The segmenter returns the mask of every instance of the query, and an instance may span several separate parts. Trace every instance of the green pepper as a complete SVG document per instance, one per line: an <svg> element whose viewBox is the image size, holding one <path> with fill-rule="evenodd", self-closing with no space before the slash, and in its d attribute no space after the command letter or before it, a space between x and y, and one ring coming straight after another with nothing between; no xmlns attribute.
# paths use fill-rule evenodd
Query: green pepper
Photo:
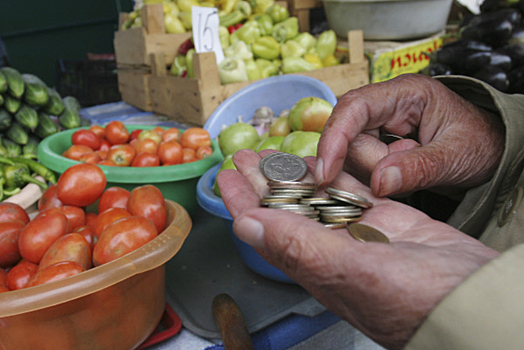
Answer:
<svg viewBox="0 0 524 350"><path fill-rule="evenodd" d="M39 185L43 190L47 189L47 184L36 179L31 176L28 166L24 164L20 163L16 163L12 165L5 165L3 168L5 174L6 182L5 184L7 189L10 190L18 188L22 188L28 183L33 183Z"/></svg>
<svg viewBox="0 0 524 350"><path fill-rule="evenodd" d="M266 59L260 58L255 60L260 72L260 74L262 78L266 78L270 76L278 75L280 66L278 62L268 60Z"/></svg>
<svg viewBox="0 0 524 350"><path fill-rule="evenodd" d="M220 26L228 27L236 24L240 23L246 19L246 15L240 10L235 10L231 12L220 16L219 17L219 22Z"/></svg>
<svg viewBox="0 0 524 350"><path fill-rule="evenodd" d="M303 58L291 57L287 57L289 58L284 58L282 61L282 71L284 74L295 73L306 71L308 71L316 69L315 65L307 61Z"/></svg>
<svg viewBox="0 0 524 350"><path fill-rule="evenodd" d="M297 17L291 17L281 22L276 24L275 24L273 28L272 35L275 39L281 43L294 38L299 34L299 26Z"/></svg>
<svg viewBox="0 0 524 350"><path fill-rule="evenodd" d="M252 10L251 6L248 1L241 0L240 2L239 0L235 6L235 11L240 11L246 18L250 16L252 12Z"/></svg>
<svg viewBox="0 0 524 350"><path fill-rule="evenodd" d="M307 50L308 50L315 47L316 45L317 40L313 35L308 32L302 32L304 33L300 33L294 38L291 40L298 42L303 47Z"/></svg>
<svg viewBox="0 0 524 350"><path fill-rule="evenodd" d="M16 163L20 163L25 165L33 172L43 177L44 179L54 185L57 181L55 173L42 164L35 160L29 159L22 157L14 157L10 159Z"/></svg>
<svg viewBox="0 0 524 350"><path fill-rule="evenodd" d="M221 84L226 84L239 82L248 81L248 77L247 73L246 66L243 60L238 58L227 57L222 60L218 66L218 70L220 78Z"/></svg>
<svg viewBox="0 0 524 350"><path fill-rule="evenodd" d="M293 40L288 40L288 41L280 45L281 51L281 55L283 59L289 57L301 57L306 54L306 49L299 43Z"/></svg>
<svg viewBox="0 0 524 350"><path fill-rule="evenodd" d="M255 39L251 46L253 53L256 58L262 58L270 60L280 57L280 46L276 39L271 36L262 36Z"/></svg>
<svg viewBox="0 0 524 350"><path fill-rule="evenodd" d="M187 71L186 56L184 55L177 55L174 60L172 66L171 64L170 73L172 74L179 77L183 75Z"/></svg>
<svg viewBox="0 0 524 350"><path fill-rule="evenodd" d="M242 60L246 60L253 59L253 53L251 50L250 46L249 46L243 41L237 41L231 45L225 50L224 51L224 55L225 57L242 59Z"/></svg>
<svg viewBox="0 0 524 350"><path fill-rule="evenodd" d="M192 48L188 50L185 57L186 57L187 75L188 78L194 78L193 56L196 52L196 51L194 48Z"/></svg>
<svg viewBox="0 0 524 350"><path fill-rule="evenodd" d="M256 38L261 36L260 29L257 22L252 20L245 23L237 30L230 35L230 43L232 44L238 41L243 41L248 45L252 43Z"/></svg>
<svg viewBox="0 0 524 350"><path fill-rule="evenodd" d="M337 38L334 30L326 30L319 35L317 39L316 48L318 55L322 60L326 57L330 55L335 53L336 48L337 44Z"/></svg>
<svg viewBox="0 0 524 350"><path fill-rule="evenodd" d="M265 12L274 2L274 0L249 0L251 6L253 10L253 13L258 14L265 13Z"/></svg>
<svg viewBox="0 0 524 350"><path fill-rule="evenodd" d="M254 59L250 59L245 61L247 76L248 76L248 80L255 80L260 79L262 78L260 70L256 63Z"/></svg>
<svg viewBox="0 0 524 350"><path fill-rule="evenodd" d="M220 43L223 51L224 50L230 45L230 43L229 38L230 34L227 28L227 27L221 25L220 27L219 25L219 31L218 31Z"/></svg>
<svg viewBox="0 0 524 350"><path fill-rule="evenodd" d="M268 8L267 8L266 12L272 19L274 24L280 23L281 22L289 18L290 15L288 9L277 3L275 3Z"/></svg>
<svg viewBox="0 0 524 350"><path fill-rule="evenodd" d="M273 25L273 21L270 15L266 14L262 14L255 17L254 20L258 23L261 33L262 36L271 35L272 33Z"/></svg>

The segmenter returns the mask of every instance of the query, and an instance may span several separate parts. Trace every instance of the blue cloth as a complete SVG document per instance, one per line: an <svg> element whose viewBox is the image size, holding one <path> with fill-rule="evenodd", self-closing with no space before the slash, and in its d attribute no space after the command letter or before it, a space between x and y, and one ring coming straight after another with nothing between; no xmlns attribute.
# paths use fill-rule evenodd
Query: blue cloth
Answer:
<svg viewBox="0 0 524 350"><path fill-rule="evenodd" d="M330 326L341 320L339 317L329 311L326 311L315 317L311 317L299 315L295 315L289 316L268 327L257 332L252 335L252 341L255 350L283 350L297 344ZM204 350L225 350L223 344L209 346Z"/></svg>

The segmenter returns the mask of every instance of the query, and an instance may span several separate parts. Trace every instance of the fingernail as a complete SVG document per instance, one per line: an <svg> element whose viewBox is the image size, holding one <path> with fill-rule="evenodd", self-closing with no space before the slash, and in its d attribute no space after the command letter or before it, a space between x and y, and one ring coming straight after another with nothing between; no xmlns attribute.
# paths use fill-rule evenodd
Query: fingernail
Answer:
<svg viewBox="0 0 524 350"><path fill-rule="evenodd" d="M321 158L317 158L315 170L315 177L317 185L322 185L324 181L323 170L323 161Z"/></svg>
<svg viewBox="0 0 524 350"><path fill-rule="evenodd" d="M244 242L254 247L261 248L264 246L264 229L263 225L259 222L249 217L242 217L242 218L235 220L233 224L233 229L238 238Z"/></svg>
<svg viewBox="0 0 524 350"><path fill-rule="evenodd" d="M379 195L382 196L397 193L401 189L402 183L402 176L399 168L395 166L391 166L385 168L381 170L380 183Z"/></svg>

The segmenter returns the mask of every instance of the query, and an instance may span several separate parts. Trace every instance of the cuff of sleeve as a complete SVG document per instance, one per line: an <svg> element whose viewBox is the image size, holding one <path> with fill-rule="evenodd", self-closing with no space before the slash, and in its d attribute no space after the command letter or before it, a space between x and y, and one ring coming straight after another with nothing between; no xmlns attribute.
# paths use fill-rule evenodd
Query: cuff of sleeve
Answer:
<svg viewBox="0 0 524 350"><path fill-rule="evenodd" d="M521 328L524 321L524 269L524 244L513 248L484 266L468 278L439 303L408 343L405 349L422 349L427 350L440 349L524 349L524 333Z"/></svg>

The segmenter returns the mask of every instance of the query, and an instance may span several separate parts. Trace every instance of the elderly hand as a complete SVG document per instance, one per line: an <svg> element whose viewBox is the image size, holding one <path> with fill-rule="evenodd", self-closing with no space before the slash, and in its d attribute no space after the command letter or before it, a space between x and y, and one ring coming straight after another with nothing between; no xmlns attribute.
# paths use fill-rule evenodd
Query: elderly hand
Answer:
<svg viewBox="0 0 524 350"><path fill-rule="evenodd" d="M329 184L343 168L362 182L370 185L373 194L380 197L411 192L416 190L439 187L443 194L457 192L485 183L494 173L504 149L504 130L501 120L466 101L436 80L422 75L403 75L387 82L367 85L359 89L350 91L340 98L319 140L317 168L315 172L317 182L320 186ZM379 140L379 135L384 133L415 137L394 142L388 145Z"/></svg>
<svg viewBox="0 0 524 350"><path fill-rule="evenodd" d="M332 181L333 186L365 197L374 203L373 208L364 210L362 222L379 230L390 238L390 243L362 243L352 238L346 229L331 230L326 228L320 223L299 215L282 210L259 207L260 197L268 193L267 180L259 169L260 159L269 151L264 151L259 154L249 150L243 150L236 153L233 159L238 170L224 170L218 176L218 182L225 205L234 219L234 232L240 239L254 247L260 255L310 292L317 300L382 346L394 349L402 348L438 302L467 277L499 254L459 231L441 222L433 220L421 212L400 203L384 198L374 197L369 188L363 185L346 173L341 173ZM315 167L315 158L306 158L310 172ZM314 177L309 173L308 181Z"/></svg>

